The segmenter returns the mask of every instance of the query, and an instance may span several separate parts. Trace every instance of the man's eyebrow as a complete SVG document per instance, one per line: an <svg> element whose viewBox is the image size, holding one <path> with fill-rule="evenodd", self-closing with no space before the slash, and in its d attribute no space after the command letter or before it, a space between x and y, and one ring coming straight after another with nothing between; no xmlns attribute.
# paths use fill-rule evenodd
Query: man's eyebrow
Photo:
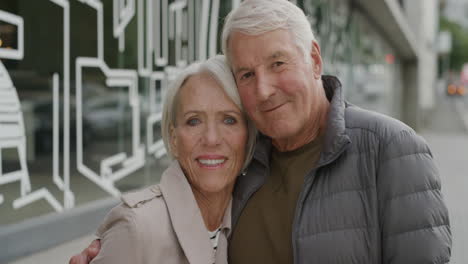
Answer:
<svg viewBox="0 0 468 264"><path fill-rule="evenodd" d="M277 51L267 57L268 60L272 60L280 58L286 57L286 54L282 51Z"/></svg>
<svg viewBox="0 0 468 264"><path fill-rule="evenodd" d="M249 71L250 69L246 67L241 67L237 69L236 69L234 73L234 75L236 75L241 72L244 71Z"/></svg>
<svg viewBox="0 0 468 264"><path fill-rule="evenodd" d="M283 58L287 57L287 54L284 52L280 50L281 51L277 51L272 54L267 56L265 61L269 61L281 58ZM236 69L235 68L234 75L236 75L243 71L250 71L251 69L247 67L241 67Z"/></svg>

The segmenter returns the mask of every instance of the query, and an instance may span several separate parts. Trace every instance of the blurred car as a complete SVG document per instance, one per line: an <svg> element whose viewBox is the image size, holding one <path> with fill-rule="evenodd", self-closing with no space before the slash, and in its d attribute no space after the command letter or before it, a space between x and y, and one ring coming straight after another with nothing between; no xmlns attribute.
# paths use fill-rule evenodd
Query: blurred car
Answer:
<svg viewBox="0 0 468 264"><path fill-rule="evenodd" d="M36 154L41 154L52 153L53 147L53 101L48 99L43 99L36 102L33 109L34 113L34 141ZM75 105L73 102L70 106L70 150L76 150L76 116ZM84 118L83 121L83 145L85 146L89 144L93 137L92 127L89 121ZM63 152L63 105L59 104L59 150ZM74 100L71 100L72 103Z"/></svg>
<svg viewBox="0 0 468 264"><path fill-rule="evenodd" d="M133 116L132 113L132 109L129 104L127 95L125 94L114 93L109 95L91 98L89 98L83 102L83 117L88 123L92 127L93 135L98 138L113 138L119 136L119 131L124 130L125 134L131 133L133 124L132 121ZM141 95L139 101L139 110L140 124L139 131L144 131L146 122L146 118L148 115L148 103Z"/></svg>

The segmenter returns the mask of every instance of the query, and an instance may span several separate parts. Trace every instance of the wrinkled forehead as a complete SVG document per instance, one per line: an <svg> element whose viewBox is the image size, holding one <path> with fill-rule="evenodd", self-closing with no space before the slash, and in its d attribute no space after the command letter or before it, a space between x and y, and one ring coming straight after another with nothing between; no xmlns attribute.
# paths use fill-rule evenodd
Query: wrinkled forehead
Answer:
<svg viewBox="0 0 468 264"><path fill-rule="evenodd" d="M201 91L197 91L197 87L209 86L213 84L218 85L215 79L207 72L198 72L187 76L180 86L177 92L176 92L172 106L172 111L177 114L183 107L187 102L188 99L192 98L194 94Z"/></svg>
<svg viewBox="0 0 468 264"><path fill-rule="evenodd" d="M240 32L233 32L228 42L227 57L231 69L235 74L239 67L253 66L244 64L258 63L274 59L289 57L297 55L301 52L289 30L281 29L277 29L256 35L247 34Z"/></svg>

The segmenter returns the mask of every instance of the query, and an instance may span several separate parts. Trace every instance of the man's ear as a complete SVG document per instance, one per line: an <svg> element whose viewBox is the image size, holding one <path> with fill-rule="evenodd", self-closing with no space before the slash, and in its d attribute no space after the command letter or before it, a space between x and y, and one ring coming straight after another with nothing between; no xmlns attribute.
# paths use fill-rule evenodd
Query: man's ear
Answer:
<svg viewBox="0 0 468 264"><path fill-rule="evenodd" d="M176 130L174 126L172 125L170 125L170 140L171 150L174 157L174 158L178 158L177 147L177 139Z"/></svg>
<svg viewBox="0 0 468 264"><path fill-rule="evenodd" d="M320 79L322 74L323 66L323 62L321 57L321 53L319 44L315 41L312 41L312 46L310 55L312 60L313 66L313 74L315 79Z"/></svg>

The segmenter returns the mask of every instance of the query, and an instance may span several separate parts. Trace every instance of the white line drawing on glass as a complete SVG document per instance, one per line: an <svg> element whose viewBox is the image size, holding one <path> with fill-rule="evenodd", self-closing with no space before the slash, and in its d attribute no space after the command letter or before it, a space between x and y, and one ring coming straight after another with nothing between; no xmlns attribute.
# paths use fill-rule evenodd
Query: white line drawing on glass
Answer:
<svg viewBox="0 0 468 264"><path fill-rule="evenodd" d="M140 0L138 3L138 71L140 76L149 78L152 73L152 69L153 61L155 66L165 66L169 64L168 45L170 39L175 41L176 66L183 67L190 61L204 60L209 56L216 56L217 48L218 19L220 0L202 0L200 5L196 5L201 1L196 1L176 0L169 5L167 0L159 0L154 2L153 0ZM181 46L184 41L189 43L185 46Z"/></svg>
<svg viewBox="0 0 468 264"><path fill-rule="evenodd" d="M183 0L177 0L168 5L168 0L156 1L154 9L152 0L139 0L138 5L138 69L140 76L149 78L150 83L149 92L149 105L150 113L146 121L147 145L148 154L153 154L156 158L160 158L166 153L161 139L154 141L154 126L161 121L161 99L168 84L181 68L185 67L190 61L204 60L209 56L217 55L217 39L219 8L220 0L187 1ZM174 40L175 66L169 65L168 44L170 40ZM155 66L164 67L163 71L152 71L153 61ZM143 14L146 2L146 22ZM146 43L143 41L146 33Z"/></svg>
<svg viewBox="0 0 468 264"><path fill-rule="evenodd" d="M6 184L11 182L20 181L20 192L22 197L31 191L31 187L28 169L26 159L26 142L24 122L19 99L15 88L3 63L0 60L0 185ZM4 173L1 163L3 160L1 156L1 151L6 148L16 148L18 154L20 165L20 170ZM0 10L0 16L4 15ZM21 27L19 23L17 27ZM1 199L3 203L3 195ZM1 16L0 20L4 18Z"/></svg>
<svg viewBox="0 0 468 264"><path fill-rule="evenodd" d="M180 68L171 66L164 67L164 72L160 71L152 73L150 77L149 98L149 108L150 112L146 121L147 143L148 154L152 154L158 159L165 155L166 151L162 138L155 141L153 136L154 132L154 125L161 122L162 114L162 102L165 95L165 91L168 83L174 80L177 74L180 70Z"/></svg>
<svg viewBox="0 0 468 264"><path fill-rule="evenodd" d="M69 100L70 96L69 91L69 43L70 35L69 31L70 8L67 0L49 0L52 2L62 7L63 11L64 39L63 43L64 47L64 59L63 63L64 71L63 70L64 76L63 82L64 90L64 148L63 156L64 168L64 178L62 179L59 175L59 119L58 115L59 97L59 77L56 72L53 76L53 176L53 181L60 190L64 192L63 207L47 188L42 188L13 201L13 208L19 208L31 203L39 199L46 199L56 211L63 211L64 208L69 209L74 207L74 195L70 188L69 152L70 148L69 144L70 140L69 128L70 118L70 104Z"/></svg>
<svg viewBox="0 0 468 264"><path fill-rule="evenodd" d="M98 185L104 190L115 196L120 195L120 191L114 186L114 182L127 176L143 166L145 162L144 152L144 148L140 143L140 107L138 91L138 74L135 70L110 69L104 61L103 56L103 7L101 1L97 0L79 0L95 9L97 13L98 33L97 44L98 50L98 54L97 58L80 57L76 59L76 89L77 151L77 161L78 171ZM99 174L88 167L83 163L83 127L82 120L83 116L82 111L82 68L97 68L101 70L106 77L106 85L110 87L128 87L129 102L132 112L132 152L130 156L125 153L119 153L101 161ZM120 165L119 169L113 170L118 165Z"/></svg>
<svg viewBox="0 0 468 264"><path fill-rule="evenodd" d="M154 154L155 158L160 158L166 154L166 151L162 140L160 139L154 142L153 135L153 126L157 123L161 121L162 117L162 107L163 87L167 87L167 81L166 81L164 72L154 72L151 76L150 80L149 99L150 103L149 107L150 113L147 119L146 130L147 128L147 146L148 154Z"/></svg>
<svg viewBox="0 0 468 264"><path fill-rule="evenodd" d="M138 72L140 76L146 77L150 76L152 67L152 57L151 57L153 45L152 22L152 0L139 0L138 3L138 66ZM146 1L146 33L145 31L145 15L144 13L145 3ZM144 42L145 36L145 32L146 34L146 46ZM160 0L162 1L167 3L167 0Z"/></svg>
<svg viewBox="0 0 468 264"><path fill-rule="evenodd" d="M166 86L179 70L192 61L203 60L216 54L217 45L218 16L220 0L205 0L197 1L177 0L168 5L168 0L138 0L138 74L150 80L149 98L150 113L146 123L148 153L160 159L166 152L161 139L154 141L153 135L154 127L161 119L162 100ZM13 202L13 207L17 209L40 199L46 199L56 211L72 208L74 204L74 195L70 188L70 56L70 8L68 0L49 0L63 8L64 30L63 94L64 100L63 134L64 138L63 149L63 179L60 175L59 168L59 75L55 72L53 79L53 181L64 194L63 207L45 187L32 192L26 161L26 139L24 135L24 123L20 105L16 90L4 66L0 61L0 161L2 161L1 148L10 148L12 142L20 142L12 147L17 147L20 158L21 170L13 173L2 174L2 163L0 162L0 185L15 181L21 181L21 197ZM140 124L139 117L138 76L134 70L117 70L109 69L103 59L103 8L100 0L78 0L97 10L98 52L97 58L78 58L76 62L77 68L77 93L81 93L81 69L87 67L99 68L108 77L107 86L124 86L129 88L129 101L132 111L132 153L128 158L126 153L120 153L101 161L100 172L96 173L83 164L82 112L77 111L77 165L80 172L113 195L118 195L119 191L112 184L117 180L123 178L144 165L144 149L140 142L139 130ZM119 41L119 52L125 51L125 28L135 16L135 0L113 0L113 34ZM8 49L0 48L0 58L15 59L22 60L24 47L24 31L22 18L0 10L0 19L18 26L18 49ZM171 39L175 44L175 66L169 65L168 43ZM18 109L16 115L6 114L5 109ZM153 71L153 66L164 67L164 71ZM16 132L17 140L5 139ZM77 108L82 106L81 98L77 97ZM241 0L232 0L232 6L237 6ZM112 171L115 165L122 165L119 170ZM0 193L0 205L5 200ZM146 20L143 11L146 3ZM14 123L17 127L13 128Z"/></svg>
<svg viewBox="0 0 468 264"><path fill-rule="evenodd" d="M4 175L0 164L0 185L16 181L20 181L20 190L21 196L17 199L13 201L13 208L17 209L40 199L44 199L49 202L54 209L58 211L62 210L60 205L47 189L42 188L31 193L31 184L26 159L26 143L24 122L19 99L16 90L7 71L2 62L0 62L0 151L3 148L17 148L20 165L20 170L6 173ZM22 17L11 14L0 10L0 20L17 26L18 42L17 50L0 48L0 57L4 58L22 60L24 53L24 23ZM0 196L0 203L4 200L3 196ZM2 160L0 153L0 163Z"/></svg>
<svg viewBox="0 0 468 264"><path fill-rule="evenodd" d="M138 3L138 72L140 76L149 78L150 83L149 94L149 107L150 111L146 121L147 143L147 150L149 155L153 154L156 158L160 158L166 154L162 138L154 142L154 125L161 121L161 109L162 111L161 99L168 82L166 72L169 67L167 65L169 61L168 52L168 44L169 40L168 33L168 17L167 13L168 7L168 1L164 0L156 1L154 10L153 8L153 0L140 0ZM153 72L153 59L156 66L166 66L163 71ZM153 35L153 27L157 33ZM146 5L146 14L143 13ZM146 34L146 43L144 40Z"/></svg>
<svg viewBox="0 0 468 264"><path fill-rule="evenodd" d="M135 0L113 0L113 33L114 37L119 39L119 51L122 52L125 50L125 28L135 15Z"/></svg>
<svg viewBox="0 0 468 264"><path fill-rule="evenodd" d="M0 185L6 184L11 182L20 181L20 193L22 198L31 191L31 184L26 159L26 142L24 121L20 103L16 89L6 69L0 60ZM24 53L24 23L22 17L0 10L0 20L17 26L17 49L9 48L0 48L0 58L22 60ZM20 170L3 173L1 151L6 148L15 148L17 149L20 166ZM0 203L3 203L4 199L0 194Z"/></svg>
<svg viewBox="0 0 468 264"><path fill-rule="evenodd" d="M13 49L11 48L9 49L0 47L0 58L11 59L15 59L19 60L23 59L24 51L24 23L22 17L13 14L0 10L0 20L17 26L17 41L18 39L17 49Z"/></svg>
<svg viewBox="0 0 468 264"><path fill-rule="evenodd" d="M168 0L161 0L156 2L156 6L154 15L148 12L147 15L147 23L148 27L147 30L147 34L150 33L147 37L152 37L153 27L154 27L156 33L154 37L154 46L152 46L153 42L146 44L150 47L154 48L154 62L156 66L167 66L169 58L168 51L168 39L169 41L168 32L168 17L167 13L168 7ZM147 56L151 56L152 49L149 49ZM148 4L151 8L152 6L151 0L148 0Z"/></svg>
<svg viewBox="0 0 468 264"><path fill-rule="evenodd" d="M182 34L187 32L186 27L187 29L187 12L183 10L187 7L187 2L184 0L180 0L174 2L169 5L169 39L173 39L175 42L175 58L176 66L183 67L187 65L187 59L188 52L186 47L182 47L182 40L187 41L187 34Z"/></svg>
<svg viewBox="0 0 468 264"><path fill-rule="evenodd" d="M217 49L217 34L218 22L219 4L219 0L203 0L201 13L197 16L201 18L197 24L196 32L200 32L200 35L198 39L198 53L195 60L205 60L209 57L216 55ZM211 1L211 15L209 15L210 5ZM210 21L207 20L210 16ZM207 34L209 30L209 35Z"/></svg>
<svg viewBox="0 0 468 264"><path fill-rule="evenodd" d="M52 2L62 7L63 9L63 26L64 33L63 47L64 51L63 62L63 92L64 118L63 133L64 137L63 156L63 180L59 175L59 93L59 77L56 72L53 76L53 180L59 189L64 192L64 208L67 209L74 207L75 201L73 192L70 189L70 8L68 0L49 0Z"/></svg>

